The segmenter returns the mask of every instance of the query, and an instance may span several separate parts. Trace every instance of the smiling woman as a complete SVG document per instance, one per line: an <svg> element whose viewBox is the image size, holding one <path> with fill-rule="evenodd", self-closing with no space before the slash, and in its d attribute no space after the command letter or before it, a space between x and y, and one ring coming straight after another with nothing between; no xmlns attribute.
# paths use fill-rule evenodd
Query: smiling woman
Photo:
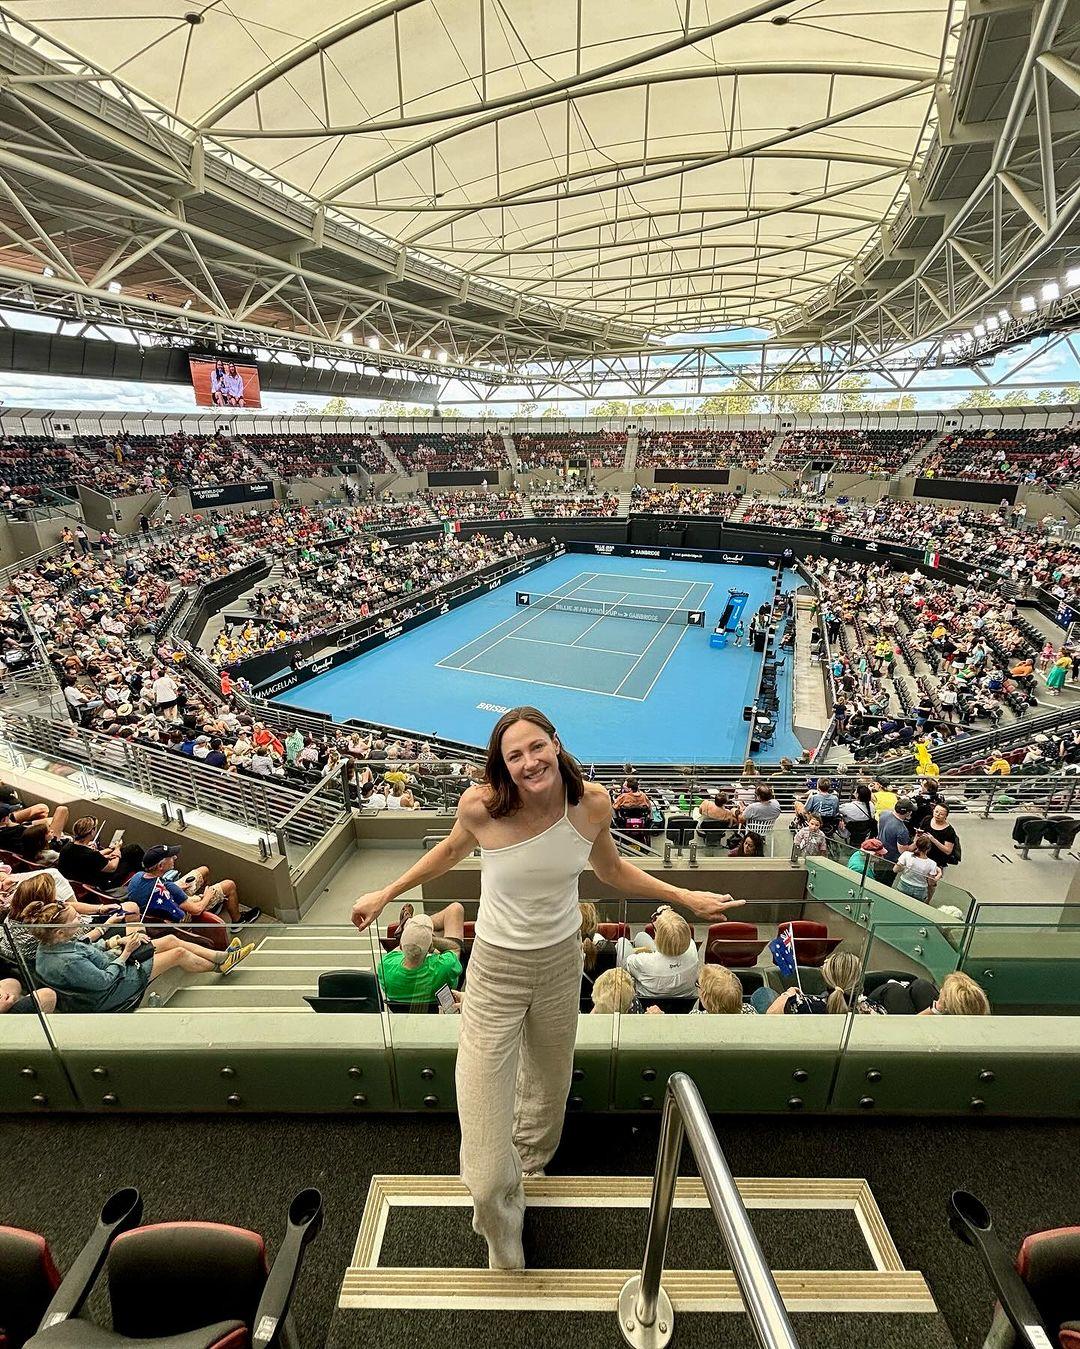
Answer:
<svg viewBox="0 0 1080 1349"><path fill-rule="evenodd" d="M523 1268L524 1176L542 1171L557 1148L571 1077L582 971L578 877L589 863L600 880L623 893L674 904L711 924L743 901L674 887L618 856L611 834L612 803L604 788L584 781L579 764L563 747L552 722L537 708L525 706L508 710L495 725L488 745L484 782L462 794L452 834L389 887L360 897L353 909L352 920L362 932L394 897L445 873L479 847L482 857L480 904L464 994L457 1064L457 1091L461 1128L461 1174L474 1200L474 1229L487 1239L490 1268Z"/></svg>

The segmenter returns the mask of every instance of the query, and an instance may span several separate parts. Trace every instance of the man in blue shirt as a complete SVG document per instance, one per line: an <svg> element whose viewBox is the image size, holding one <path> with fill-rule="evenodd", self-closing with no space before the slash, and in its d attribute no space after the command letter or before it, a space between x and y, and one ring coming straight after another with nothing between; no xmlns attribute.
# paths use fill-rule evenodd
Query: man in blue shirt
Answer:
<svg viewBox="0 0 1080 1349"><path fill-rule="evenodd" d="M211 911L223 905L234 928L257 919L262 913L257 907L241 908L233 881L224 881L205 886L200 894L195 893L208 877L208 869L204 867L191 872L185 885L166 878L180 852L179 845L159 844L148 849L143 858L143 870L131 878L127 888L128 898L137 903L149 921L180 923L191 920L198 921L207 910Z"/></svg>
<svg viewBox="0 0 1080 1349"><path fill-rule="evenodd" d="M879 817L878 836L884 848L884 857L891 862L897 862L901 852L910 852L913 848L908 824L914 809L913 804L909 799L899 798L893 810L884 810Z"/></svg>

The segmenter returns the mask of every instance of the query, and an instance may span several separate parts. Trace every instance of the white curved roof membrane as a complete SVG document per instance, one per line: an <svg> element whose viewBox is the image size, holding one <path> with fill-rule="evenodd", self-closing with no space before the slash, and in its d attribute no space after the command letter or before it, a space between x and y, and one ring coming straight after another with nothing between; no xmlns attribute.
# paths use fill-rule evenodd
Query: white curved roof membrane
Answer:
<svg viewBox="0 0 1080 1349"><path fill-rule="evenodd" d="M4 11L65 51L108 73L137 101L165 109L192 138L201 134L363 224L453 266L536 297L633 323L658 334L753 324L771 328L784 311L818 293L863 249L903 195L905 176L925 146L934 90L952 52L950 0L586 0L540 3L535 0L209 0L10 0Z"/></svg>

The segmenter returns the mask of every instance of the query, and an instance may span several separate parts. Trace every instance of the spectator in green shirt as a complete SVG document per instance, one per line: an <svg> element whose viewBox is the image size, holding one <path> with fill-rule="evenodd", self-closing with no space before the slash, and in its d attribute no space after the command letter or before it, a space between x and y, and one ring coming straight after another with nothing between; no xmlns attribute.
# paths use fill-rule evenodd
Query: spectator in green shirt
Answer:
<svg viewBox="0 0 1080 1349"><path fill-rule="evenodd" d="M293 727L284 740L284 745L286 760L289 765L295 764L297 757L305 744L304 736L297 727Z"/></svg>
<svg viewBox="0 0 1080 1349"><path fill-rule="evenodd" d="M383 956L378 968L378 976L386 997L393 1002L408 1002L425 1005L434 1001L437 990L445 985L456 990L462 974L461 956L464 939L464 909L460 903L452 903L435 914L414 916L412 905L403 904L399 920L399 947Z"/></svg>

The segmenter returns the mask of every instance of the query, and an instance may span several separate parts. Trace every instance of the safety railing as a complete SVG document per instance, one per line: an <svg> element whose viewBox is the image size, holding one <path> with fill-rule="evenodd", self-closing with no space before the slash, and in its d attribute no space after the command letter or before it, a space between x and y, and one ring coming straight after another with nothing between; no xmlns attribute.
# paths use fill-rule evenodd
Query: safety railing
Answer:
<svg viewBox="0 0 1080 1349"><path fill-rule="evenodd" d="M279 822L288 817L290 839L309 845L319 840L348 808L342 792L334 799L325 793L302 798L282 780L257 778L216 768L153 745L105 735L83 728L21 713L4 713L0 720L0 739L21 751L84 770L98 780L117 783L174 808L200 811L275 838Z"/></svg>
<svg viewBox="0 0 1080 1349"><path fill-rule="evenodd" d="M634 1349L665 1349L674 1333L674 1308L662 1285L662 1279L684 1134L689 1142L710 1206L724 1242L738 1287L760 1349L798 1349L798 1343L770 1268L762 1250L695 1083L685 1072L675 1072L669 1077L664 1102L642 1272L628 1279L619 1296L618 1317L623 1340Z"/></svg>
<svg viewBox="0 0 1080 1349"><path fill-rule="evenodd" d="M350 813L348 787L341 773L335 768L321 778L277 823L275 834L281 855L287 858L291 867L295 867L319 840L323 834L312 837L311 824L313 819L325 820L329 817L332 823L338 823Z"/></svg>

